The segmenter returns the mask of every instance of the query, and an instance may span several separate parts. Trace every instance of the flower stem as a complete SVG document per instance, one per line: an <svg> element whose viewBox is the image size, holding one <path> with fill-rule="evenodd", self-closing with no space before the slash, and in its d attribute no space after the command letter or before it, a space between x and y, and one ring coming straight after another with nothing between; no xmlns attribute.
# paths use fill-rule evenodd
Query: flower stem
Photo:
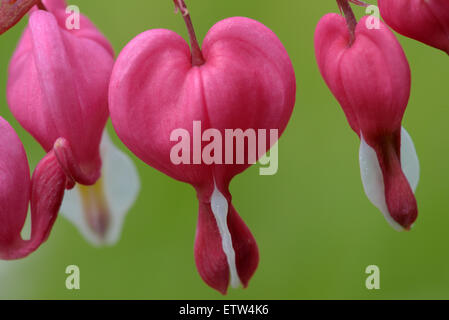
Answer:
<svg viewBox="0 0 449 320"><path fill-rule="evenodd" d="M355 40L355 30L357 25L357 21L355 16L350 5L349 0L337 0L337 3L345 18L350 34L350 38L349 47L350 45L351 47Z"/></svg>
<svg viewBox="0 0 449 320"><path fill-rule="evenodd" d="M189 12L185 4L184 0L173 0L176 8L176 12L180 11L183 16L185 22L187 27L191 46L192 64L194 66L199 66L204 65L205 61L200 48L195 32L191 19Z"/></svg>

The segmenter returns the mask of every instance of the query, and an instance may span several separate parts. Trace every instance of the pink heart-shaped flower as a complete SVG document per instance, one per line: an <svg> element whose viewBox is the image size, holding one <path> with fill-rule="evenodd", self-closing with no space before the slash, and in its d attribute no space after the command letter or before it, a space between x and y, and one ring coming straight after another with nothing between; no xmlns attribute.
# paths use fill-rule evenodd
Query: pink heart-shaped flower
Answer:
<svg viewBox="0 0 449 320"><path fill-rule="evenodd" d="M258 265L258 250L254 238L233 207L228 189L231 178L249 167L250 163L232 164L206 164L202 161L198 164L176 164L171 161L171 151L176 142L172 141L172 133L180 128L194 138L193 122L200 121L202 130L216 129L215 133L225 138L225 129L259 129L284 131L294 107L296 87L294 71L288 55L280 41L273 32L259 22L246 18L237 17L224 20L213 26L204 39L202 51L204 61L193 59L187 43L182 37L169 30L153 30L142 33L130 42L120 54L114 67L109 90L111 119L120 138L136 155L149 165L177 180L189 183L195 187L200 203L195 248L196 263L200 274L207 284L220 291L225 293L230 282L235 285L241 282L245 287ZM205 145L197 146L192 141L189 156L195 162L194 149ZM268 147L273 145L276 141L271 140ZM235 153L230 157L235 159Z"/></svg>
<svg viewBox="0 0 449 320"><path fill-rule="evenodd" d="M94 183L100 175L101 163L99 151L100 142L105 124L108 117L107 93L110 75L113 64L113 55L112 50L106 39L90 24L85 21L80 30L67 30L65 26L65 2L61 0L43 1L52 11L34 10L31 14L28 27L26 29L10 63L7 90L7 98L10 109L20 123L42 146L46 151L50 151L58 138L64 138L70 151L66 158L71 161L67 165L67 174L77 182L88 184Z"/></svg>
<svg viewBox="0 0 449 320"><path fill-rule="evenodd" d="M384 214L390 222L408 230L417 218L417 205L410 182L404 173L401 162L401 122L409 100L411 83L410 70L408 62L402 48L394 35L385 24L379 21L379 29L367 27L367 17L362 18L355 28L353 43L351 45L351 34L343 16L336 14L328 14L320 20L315 33L315 48L317 61L322 75L328 86L340 104L352 129L356 132L362 142L362 150L374 150L377 157L375 166L380 168L380 177L383 199L375 204L380 207L386 206ZM363 160L367 157L362 151L360 156L363 176L365 170Z"/></svg>

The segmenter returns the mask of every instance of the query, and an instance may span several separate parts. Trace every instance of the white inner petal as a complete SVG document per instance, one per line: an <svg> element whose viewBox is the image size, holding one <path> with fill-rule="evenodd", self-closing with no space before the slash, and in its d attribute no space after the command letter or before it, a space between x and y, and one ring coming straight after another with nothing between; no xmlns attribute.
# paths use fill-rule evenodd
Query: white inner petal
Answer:
<svg viewBox="0 0 449 320"><path fill-rule="evenodd" d="M237 271L235 259L235 252L233 247L231 235L228 226L227 222L228 210L228 204L227 200L215 185L214 191L211 197L211 208L217 223L218 228L222 239L222 244L223 250L226 256L230 272L230 283L233 288L239 287L241 283Z"/></svg>
<svg viewBox="0 0 449 320"><path fill-rule="evenodd" d="M115 147L105 130L101 144L101 155L103 163L102 172L102 183L104 190L104 194L109 214L109 224L104 238L99 238L88 225L82 202L82 198L79 186L75 186L75 188L66 192L61 209L63 215L75 225L88 241L97 246L112 245L116 243L120 236L125 216L135 201L140 188L140 183L137 171L131 159Z"/></svg>
<svg viewBox="0 0 449 320"><path fill-rule="evenodd" d="M402 128L401 135L401 163L402 169L404 173L408 180L413 192L415 192L419 182L420 172L420 166L419 161L415 147L410 135L404 128Z"/></svg>
<svg viewBox="0 0 449 320"><path fill-rule="evenodd" d="M360 168L362 181L365 193L369 199L382 213L389 224L395 229L399 231L403 231L403 227L396 222L391 216L386 203L383 176L377 157L375 150L367 144L362 135L359 153ZM419 180L419 171L420 173L419 163L415 148L412 139L406 130L402 127L401 136L401 165L404 173L413 191L415 191Z"/></svg>

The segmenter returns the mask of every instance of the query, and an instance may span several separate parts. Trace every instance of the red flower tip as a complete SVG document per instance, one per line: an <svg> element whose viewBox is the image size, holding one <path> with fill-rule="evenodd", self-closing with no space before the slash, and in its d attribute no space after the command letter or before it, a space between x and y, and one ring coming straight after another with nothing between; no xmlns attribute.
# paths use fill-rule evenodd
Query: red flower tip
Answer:
<svg viewBox="0 0 449 320"><path fill-rule="evenodd" d="M195 244L195 259L198 271L203 280L210 286L225 295L229 285L235 288L241 285L246 288L250 279L256 270L259 262L259 254L256 242L250 231L238 214L232 204L216 189L215 189L210 202L206 203L200 200L199 205L199 213Z"/></svg>

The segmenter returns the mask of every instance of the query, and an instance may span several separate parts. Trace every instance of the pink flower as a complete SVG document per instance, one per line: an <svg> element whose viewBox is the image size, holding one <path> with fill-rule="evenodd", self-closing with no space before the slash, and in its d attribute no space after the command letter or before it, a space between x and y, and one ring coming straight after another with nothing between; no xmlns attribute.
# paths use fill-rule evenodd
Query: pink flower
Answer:
<svg viewBox="0 0 449 320"><path fill-rule="evenodd" d="M378 3L381 14L383 18L389 26L399 33L403 35L424 43L428 45L442 50L449 54L449 1L445 0L379 0Z"/></svg>
<svg viewBox="0 0 449 320"><path fill-rule="evenodd" d="M92 184L99 178L101 165L99 146L104 127L108 117L107 86L113 64L113 53L105 49L102 44L87 38L79 37L58 25L57 14L66 12L57 10L55 14L40 10L31 13L28 27L25 31L10 63L7 92L8 104L15 117L27 131L31 133L47 152L51 149L58 138L65 137L73 153L67 154L67 172L77 183Z"/></svg>
<svg viewBox="0 0 449 320"><path fill-rule="evenodd" d="M408 134L400 127L410 94L410 69L404 52L393 34L384 23L380 23L380 29L367 29L365 17L357 24L351 44L351 33L343 17L336 14L328 14L322 18L317 27L315 35L315 46L317 62L324 79L343 109L351 127L361 139L360 160L362 178L365 190L369 198L384 214L387 220L397 229L409 229L416 219L418 210L414 194L419 175L419 166L413 144Z"/></svg>
<svg viewBox="0 0 449 320"><path fill-rule="evenodd" d="M76 182L83 185L93 185L82 192L78 186L68 194L68 198L76 197L84 206L64 206L64 211L85 235L88 229L91 234L88 238L96 244L116 242L124 214L134 200L139 186L137 175L134 166L125 158L127 173L119 169L123 162L123 157L113 157L120 162L114 163L116 173L125 179L123 183L129 191L119 196L109 187L104 186L104 181L111 182L110 176L102 178L102 156L100 152L100 144L109 114L108 105L108 87L114 61L114 53L108 41L87 18L80 15L80 29L67 29L66 22L68 18L65 1L61 0L43 0L47 12L33 7L28 25L10 63L7 92L8 104L13 114L20 123L41 145L49 153L56 144L55 154L71 183L70 188ZM102 155L114 156L116 152L108 137L105 136L105 150L113 150ZM111 204L111 199L122 199L124 204L118 212ZM74 219L74 214L80 217Z"/></svg>
<svg viewBox="0 0 449 320"><path fill-rule="evenodd" d="M282 133L287 125L294 106L296 85L294 71L286 51L274 33L259 22L246 18L229 18L214 25L204 39L202 53L196 40L188 13L183 3L179 0L178 4L187 22L192 46L192 55L185 40L173 31L159 29L144 32L131 41L119 55L112 74L109 97L111 118L119 137L132 152L149 165L177 180L191 184L196 190L199 201L199 213L195 244L195 260L200 275L207 284L225 294L230 283L234 288L240 284L246 287L257 267L259 258L258 248L251 233L232 205L229 184L233 177L248 168L250 164L172 164L170 157L171 149L176 143L169 141L174 130L181 128L193 136L192 125L193 121L200 121L203 129L215 128L224 137L224 129L277 129Z"/></svg>
<svg viewBox="0 0 449 320"><path fill-rule="evenodd" d="M21 142L13 129L4 119L0 117L0 210L0 259L7 260L25 257L37 249L47 238L55 220L63 197L66 184L66 177L57 160L54 151L49 152L38 164L31 180L27 158ZM31 236L29 240L22 239L21 232L25 222L30 201L31 203Z"/></svg>

